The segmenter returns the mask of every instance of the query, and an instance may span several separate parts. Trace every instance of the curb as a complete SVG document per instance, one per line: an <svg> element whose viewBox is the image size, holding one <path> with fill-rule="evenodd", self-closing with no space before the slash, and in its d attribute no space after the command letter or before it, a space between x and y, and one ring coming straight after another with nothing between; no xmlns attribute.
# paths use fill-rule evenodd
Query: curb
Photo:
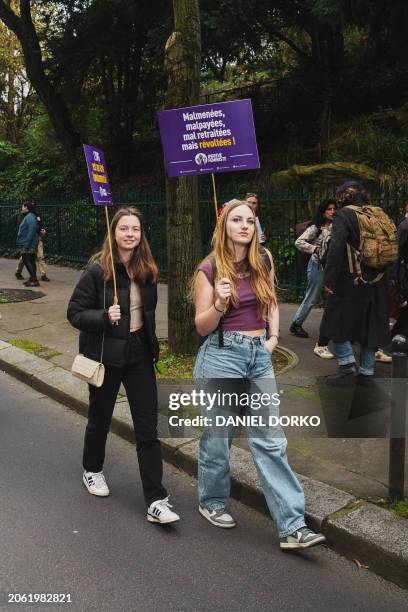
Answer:
<svg viewBox="0 0 408 612"><path fill-rule="evenodd" d="M295 352L288 348L282 345L278 345L277 350L281 352L288 360L288 364L282 368L277 376L281 376L291 370L298 365L300 360L298 356Z"/></svg>
<svg viewBox="0 0 408 612"><path fill-rule="evenodd" d="M358 560L378 574L408 590L408 521L398 517L394 514L324 483L299 475L299 480L305 492L306 504L306 517L311 527L325 534L330 547L347 557ZM74 379L70 372L43 359L34 356L5 342L0 341L0 366L4 371L33 388L85 416L88 408L88 390L86 384ZM231 495L243 503L264 513L269 514L252 459L249 452L234 446L231 452ZM163 455L165 460L191 475L197 476L198 437L184 438L162 438ZM134 441L133 428L126 399L120 397L116 404L111 431L129 441ZM159 431L168 431L167 418L159 414Z"/></svg>

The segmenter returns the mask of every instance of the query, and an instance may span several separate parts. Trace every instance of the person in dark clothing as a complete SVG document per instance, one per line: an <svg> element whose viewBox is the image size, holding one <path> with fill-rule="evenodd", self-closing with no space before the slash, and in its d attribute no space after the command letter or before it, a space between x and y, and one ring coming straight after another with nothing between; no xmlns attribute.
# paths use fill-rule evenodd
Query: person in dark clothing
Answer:
<svg viewBox="0 0 408 612"><path fill-rule="evenodd" d="M19 225L16 243L20 249L23 262L29 274L29 279L23 284L28 287L39 286L36 268L36 258L39 239L37 217L34 203L30 202L23 202L21 211L23 216Z"/></svg>
<svg viewBox="0 0 408 612"><path fill-rule="evenodd" d="M396 322L392 329L392 335L402 334L408 337L408 246L408 203L406 203L404 209L405 217L397 227L398 247L398 261L396 265L392 267L390 278L396 285L396 293L398 305L398 314Z"/></svg>
<svg viewBox="0 0 408 612"><path fill-rule="evenodd" d="M356 274L350 272L347 250L347 243L358 250L360 243L360 231L356 212L346 206L350 205L361 206L369 204L368 194L358 182L348 181L338 188L336 195L339 209L334 217L331 240L324 273L324 284L328 298L321 325L321 333L333 340L339 367L339 372L333 380L355 375L356 371L355 359L351 342L359 342L361 348L359 373L364 376L374 375L375 355L377 347L386 345L390 340L388 320L387 289L387 279L385 273L377 282L371 282L379 275L379 270L361 264L363 278L367 282L355 284Z"/></svg>
<svg viewBox="0 0 408 612"><path fill-rule="evenodd" d="M104 497L110 494L102 471L105 455L106 441L115 404L121 383L125 386L135 431L137 453L147 511L148 522L169 523L179 520L179 516L171 510L166 490L162 483L163 469L160 442L157 436L158 404L154 364L158 359L159 347L155 332L155 310L157 302L157 269L144 233L140 213L133 207L121 208L114 216L111 225L117 284L118 303L114 304L114 289L108 235L105 239L101 252L94 257L94 261L81 276L68 305L67 318L73 326L80 330L80 352L90 359L101 361L105 366L105 377L101 387L89 386L90 403L85 437L83 457L83 483L91 494Z"/></svg>

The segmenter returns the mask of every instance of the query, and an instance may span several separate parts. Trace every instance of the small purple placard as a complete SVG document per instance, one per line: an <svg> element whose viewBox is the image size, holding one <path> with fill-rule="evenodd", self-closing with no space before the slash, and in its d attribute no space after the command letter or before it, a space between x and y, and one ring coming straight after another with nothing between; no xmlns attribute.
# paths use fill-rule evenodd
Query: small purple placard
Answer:
<svg viewBox="0 0 408 612"><path fill-rule="evenodd" d="M86 159L89 177L94 203L96 206L109 206L113 204L105 160L103 149L102 150L90 145L84 144L83 147Z"/></svg>
<svg viewBox="0 0 408 612"><path fill-rule="evenodd" d="M253 118L251 99L240 100L167 110L158 113L159 126L168 177L195 175L255 169L260 168Z"/></svg>

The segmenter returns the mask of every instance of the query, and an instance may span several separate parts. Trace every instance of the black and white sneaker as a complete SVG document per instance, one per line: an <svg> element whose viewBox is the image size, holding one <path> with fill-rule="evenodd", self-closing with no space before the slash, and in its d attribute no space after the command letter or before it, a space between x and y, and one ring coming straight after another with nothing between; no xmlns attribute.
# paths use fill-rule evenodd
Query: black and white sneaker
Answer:
<svg viewBox="0 0 408 612"><path fill-rule="evenodd" d="M84 470L83 477L83 482L89 492L93 495L104 497L109 495L110 493L109 489L102 471L97 473L89 472Z"/></svg>
<svg viewBox="0 0 408 612"><path fill-rule="evenodd" d="M280 538L280 549L300 549L307 548L324 543L327 540L323 534L313 532L312 530L306 527L302 527L291 534L283 538Z"/></svg>
<svg viewBox="0 0 408 612"><path fill-rule="evenodd" d="M163 524L172 523L181 519L176 513L171 510L172 506L169 502L169 497L152 502L149 507L147 511L147 520L151 522Z"/></svg>
<svg viewBox="0 0 408 612"><path fill-rule="evenodd" d="M232 528L236 526L236 523L232 516L223 509L213 510L212 511L204 507L199 506L199 511L201 515L205 518L212 524L218 527L225 528Z"/></svg>

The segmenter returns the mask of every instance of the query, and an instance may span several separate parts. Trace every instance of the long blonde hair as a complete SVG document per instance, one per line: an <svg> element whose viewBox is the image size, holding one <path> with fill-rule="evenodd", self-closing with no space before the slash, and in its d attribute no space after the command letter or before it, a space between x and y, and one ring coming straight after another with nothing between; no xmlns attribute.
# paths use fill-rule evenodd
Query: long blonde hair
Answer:
<svg viewBox="0 0 408 612"><path fill-rule="evenodd" d="M115 230L121 218L125 216L134 216L139 219L141 227L141 238L140 242L134 250L131 259L127 268L130 276L143 283L150 282L156 282L158 277L158 269L153 257L148 243L143 230L143 220L140 211L134 207L122 207L115 213L110 224L110 228L112 239L112 248L115 263L119 258L115 235ZM102 266L105 282L111 280L112 276L112 265L109 244L108 234L106 234L101 250L91 258L91 261L96 261Z"/></svg>
<svg viewBox="0 0 408 612"><path fill-rule="evenodd" d="M237 295L239 280L234 264L234 251L229 247L226 227L228 218L238 206L245 205L255 214L253 207L247 202L234 200L231 204L225 206L219 219L213 238L213 250L205 260L215 260L215 265L217 272L214 281L214 286L219 279L225 277L231 281L231 303L235 308L239 307L239 301ZM271 263L271 276L265 264L260 250L256 228L248 247L247 259L250 276L250 285L259 304L258 313L261 318L266 319L269 311L277 306L277 301L275 287L275 275L273 261Z"/></svg>

